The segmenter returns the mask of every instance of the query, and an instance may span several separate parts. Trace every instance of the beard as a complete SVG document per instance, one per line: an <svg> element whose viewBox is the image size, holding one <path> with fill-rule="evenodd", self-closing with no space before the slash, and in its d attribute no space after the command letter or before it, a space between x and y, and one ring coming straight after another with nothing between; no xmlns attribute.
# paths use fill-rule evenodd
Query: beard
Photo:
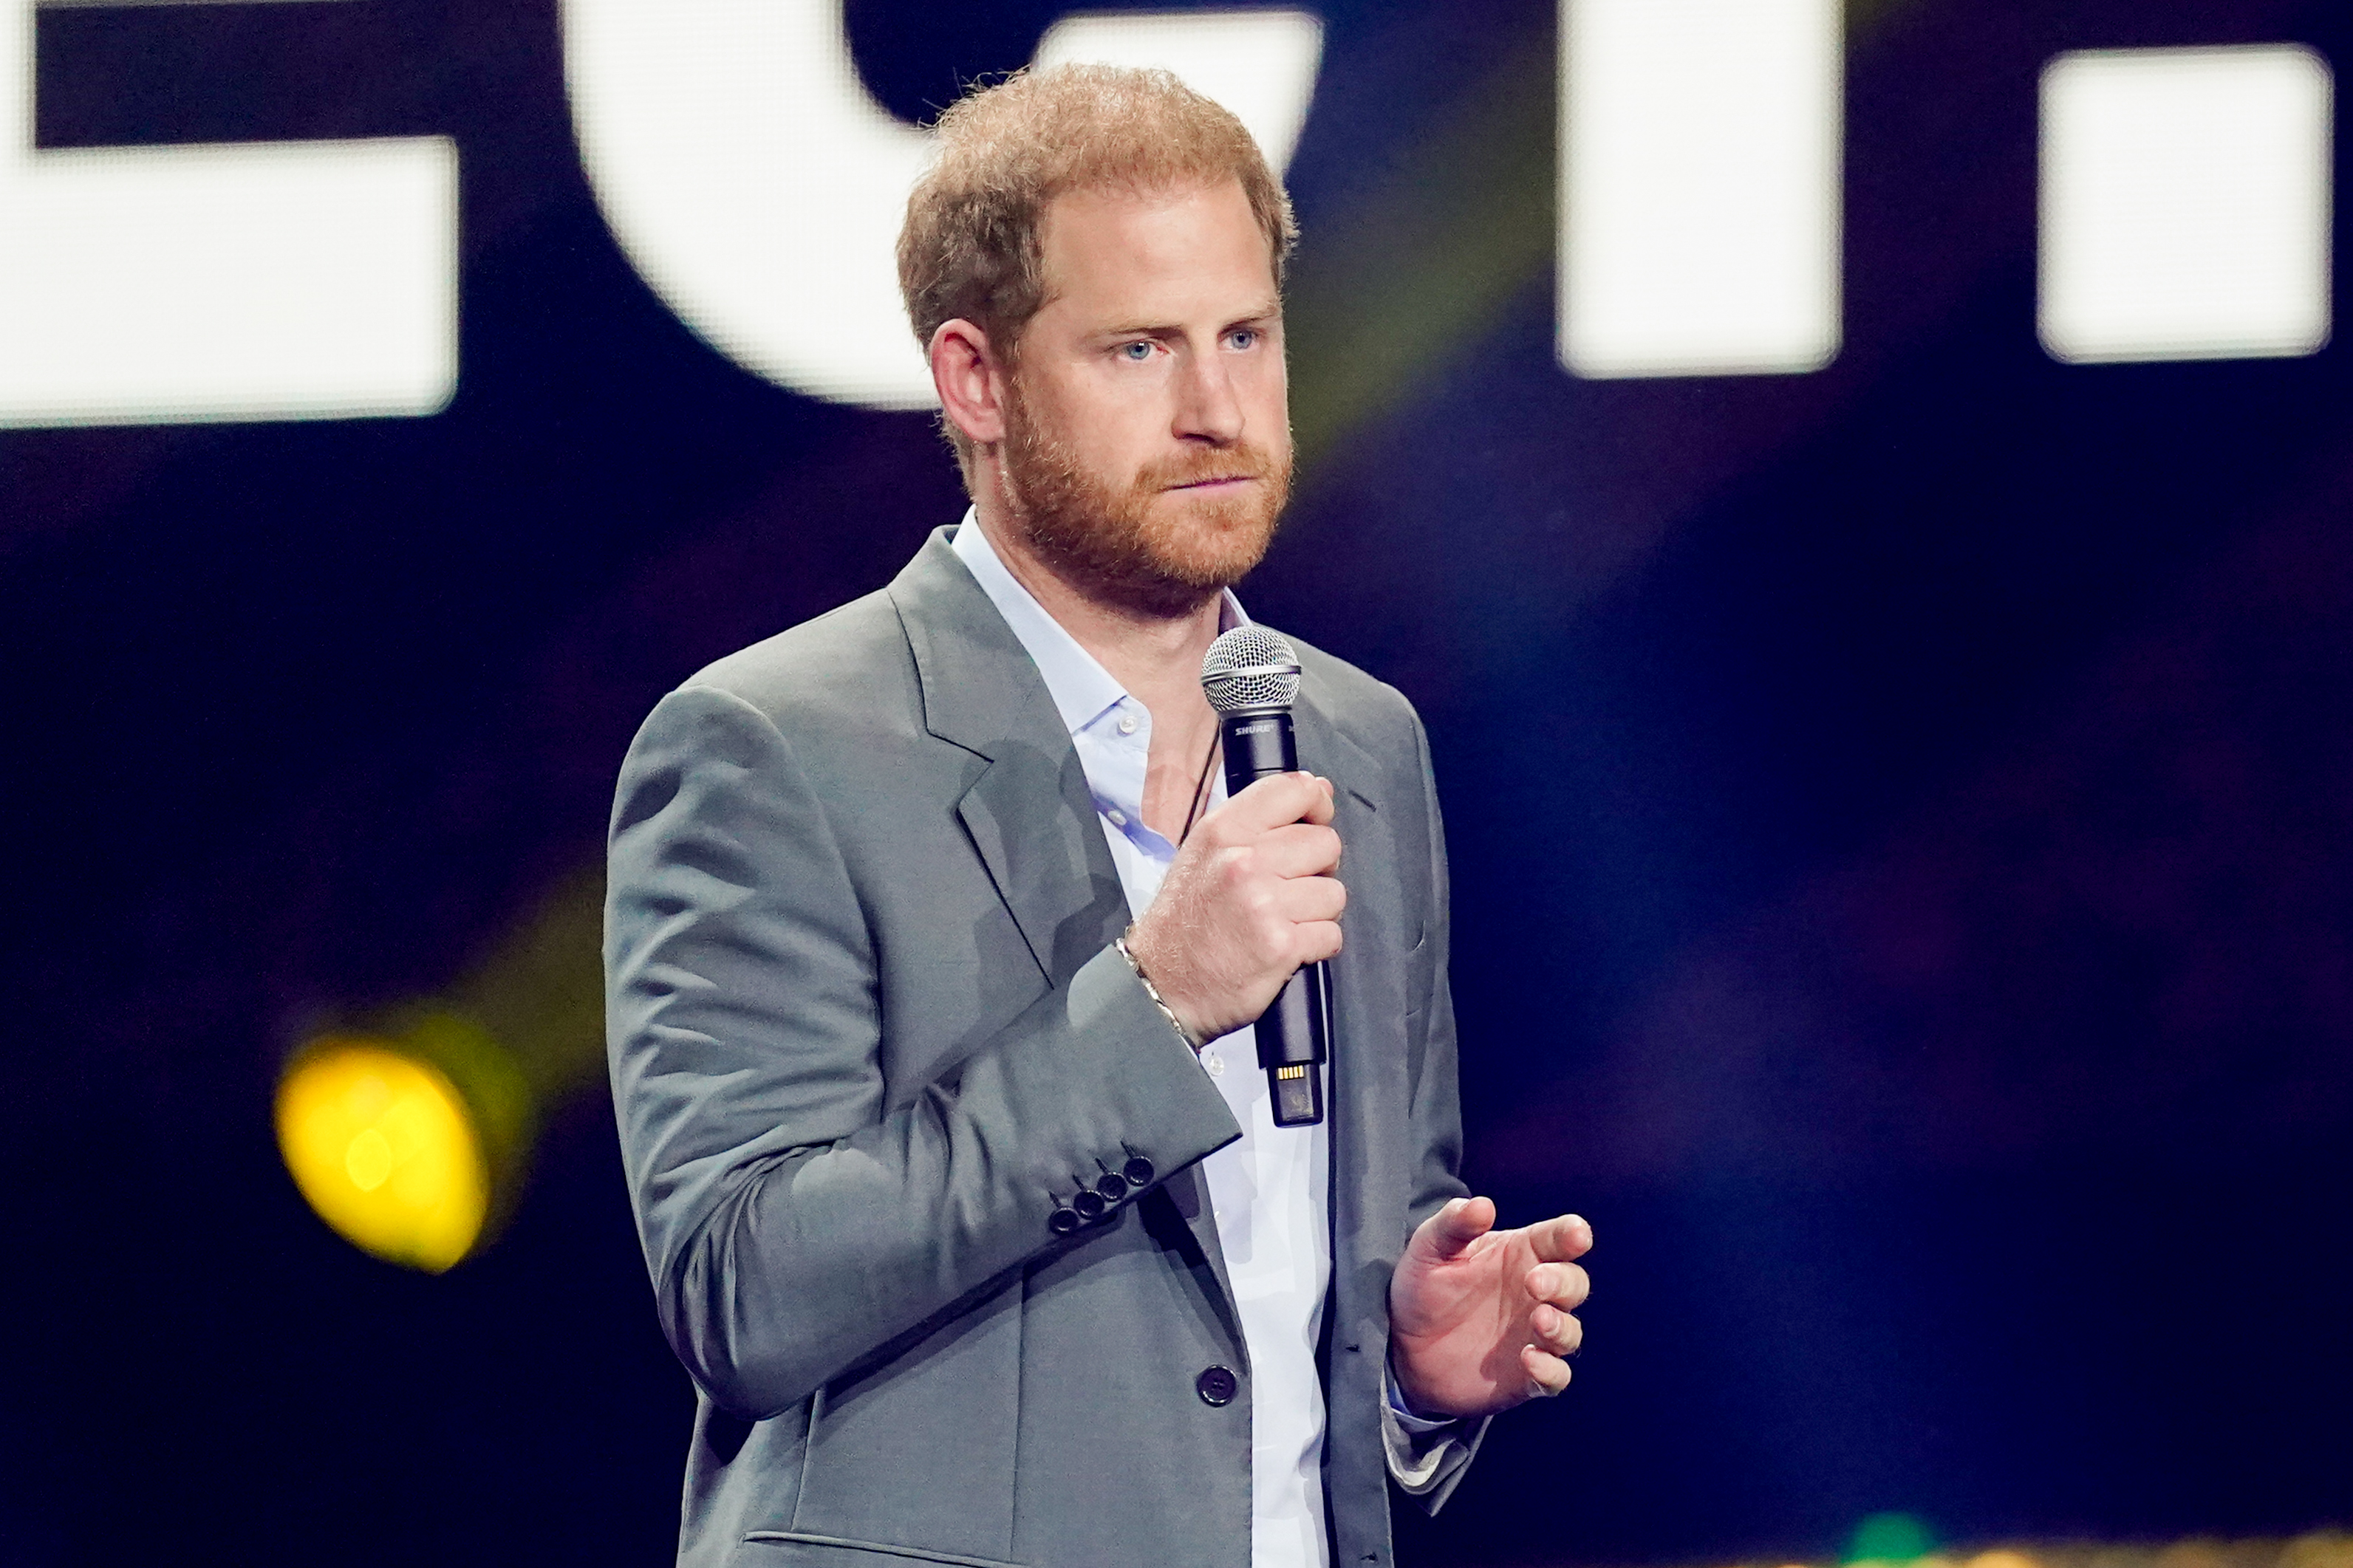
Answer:
<svg viewBox="0 0 2353 1568"><path fill-rule="evenodd" d="M1287 432L1279 452L1243 440L1221 448L1193 447L1145 464L1124 486L1086 466L1069 444L1036 416L1016 384L1008 388L999 489L1012 521L1044 563L1089 596L1155 619L1182 617L1243 578L1264 558L1289 496L1293 461ZM1258 481L1234 493L1170 493L1170 487L1241 476Z"/></svg>

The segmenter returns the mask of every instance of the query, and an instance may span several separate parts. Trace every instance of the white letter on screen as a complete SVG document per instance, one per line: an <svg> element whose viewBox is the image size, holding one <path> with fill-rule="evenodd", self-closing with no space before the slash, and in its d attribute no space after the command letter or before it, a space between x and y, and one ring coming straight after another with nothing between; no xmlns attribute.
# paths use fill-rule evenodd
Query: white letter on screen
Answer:
<svg viewBox="0 0 2353 1568"><path fill-rule="evenodd" d="M894 249L907 196L930 153L930 134L894 118L868 94L848 50L839 0L564 0L566 68L577 142L609 226L642 277L689 326L739 365L811 396L881 408L921 408L935 403L926 362L910 330L897 288ZM1305 113L1320 58L1321 24L1299 12L1235 12L1070 18L1050 34L1041 55L1164 64L1243 118L1281 168Z"/></svg>
<svg viewBox="0 0 2353 1568"><path fill-rule="evenodd" d="M0 0L0 426L432 415L447 404L455 384L457 355L457 160L453 143L438 138L34 152L30 143L35 72L32 0Z"/></svg>
<svg viewBox="0 0 2353 1568"><path fill-rule="evenodd" d="M1840 347L1843 49L1839 0L1561 0L1559 355L1578 376L1609 377L1810 372L1829 363Z"/></svg>
<svg viewBox="0 0 2353 1568"><path fill-rule="evenodd" d="M2084 52L2058 57L2044 70L2042 88L2039 331L2047 352L2066 363L2294 356L2316 353L2330 335L2332 83L2327 65L2311 50L2293 46Z"/></svg>

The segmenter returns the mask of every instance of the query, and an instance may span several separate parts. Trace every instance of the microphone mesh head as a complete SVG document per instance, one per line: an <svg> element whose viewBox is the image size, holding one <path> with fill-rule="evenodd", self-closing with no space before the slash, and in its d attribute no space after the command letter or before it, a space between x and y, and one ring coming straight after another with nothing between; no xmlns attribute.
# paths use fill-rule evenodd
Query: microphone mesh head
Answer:
<svg viewBox="0 0 2353 1568"><path fill-rule="evenodd" d="M1214 641L1205 658L1201 678L1206 697L1219 714L1258 710L1288 709L1294 703L1300 684L1300 671L1295 649L1282 635L1258 625L1246 625L1228 630Z"/></svg>

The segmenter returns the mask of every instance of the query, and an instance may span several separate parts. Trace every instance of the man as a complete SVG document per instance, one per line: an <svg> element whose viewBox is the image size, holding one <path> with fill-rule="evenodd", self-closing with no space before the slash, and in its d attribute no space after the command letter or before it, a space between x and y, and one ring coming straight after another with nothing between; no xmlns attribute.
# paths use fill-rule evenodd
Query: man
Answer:
<svg viewBox="0 0 2353 1568"><path fill-rule="evenodd" d="M975 94L944 117L939 160L911 199L900 273L974 503L884 590L718 663L663 700L624 764L613 825L607 954L613 1076L628 1173L666 1332L699 1387L680 1556L692 1564L1356 1564L1388 1563L1388 1486L1438 1506L1490 1414L1567 1384L1589 1232L1574 1215L1509 1233L1461 1184L1443 847L1419 723L1396 691L1304 647L1298 745L1314 767L1222 798L1200 663L1274 531L1291 468L1279 281L1292 232L1287 200L1239 122L1164 74L1065 67ZM1274 1128L1249 1029L1299 964L1329 959L1335 998L1326 1125Z"/></svg>

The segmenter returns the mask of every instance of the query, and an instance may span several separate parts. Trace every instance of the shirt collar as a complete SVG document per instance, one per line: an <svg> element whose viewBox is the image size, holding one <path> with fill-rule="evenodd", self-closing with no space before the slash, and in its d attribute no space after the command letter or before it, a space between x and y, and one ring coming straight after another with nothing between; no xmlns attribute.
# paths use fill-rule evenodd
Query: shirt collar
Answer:
<svg viewBox="0 0 2353 1568"><path fill-rule="evenodd" d="M1068 731L1074 735L1128 697L1121 684L1060 624L1008 571L991 545L969 507L950 544L1032 658ZM1220 631L1250 623L1229 589L1224 593L1220 614Z"/></svg>

